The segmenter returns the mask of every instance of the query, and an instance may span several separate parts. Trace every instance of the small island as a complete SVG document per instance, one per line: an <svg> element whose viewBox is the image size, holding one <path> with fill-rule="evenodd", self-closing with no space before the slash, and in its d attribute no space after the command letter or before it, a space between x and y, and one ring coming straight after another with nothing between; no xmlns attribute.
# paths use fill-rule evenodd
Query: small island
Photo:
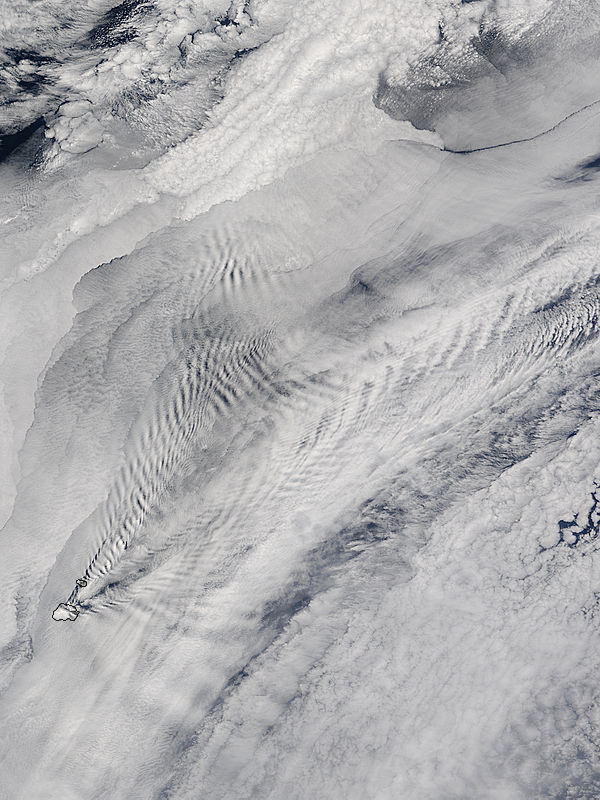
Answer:
<svg viewBox="0 0 600 800"><path fill-rule="evenodd" d="M79 613L79 612L75 606L69 603L60 603L53 612L52 616L55 621L72 621L76 619Z"/></svg>

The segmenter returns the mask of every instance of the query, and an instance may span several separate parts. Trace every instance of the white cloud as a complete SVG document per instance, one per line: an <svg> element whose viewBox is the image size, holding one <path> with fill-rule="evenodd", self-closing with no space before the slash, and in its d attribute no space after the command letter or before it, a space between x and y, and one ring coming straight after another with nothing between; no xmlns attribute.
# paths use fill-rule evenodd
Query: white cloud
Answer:
<svg viewBox="0 0 600 800"><path fill-rule="evenodd" d="M393 119L373 102L382 69L398 84L420 60L440 56L438 75L449 70L437 22L446 21L448 42L465 52L483 17L534 39L546 4L354 3L156 4L107 24L108 5L66 13L62 4L45 0L36 7L38 34L14 6L6 35L20 47L50 43L61 13L71 26L56 33L46 88L6 113L8 121L43 112L56 144L33 170L20 149L4 166L1 360L3 505L1 639L2 720L9 737L4 792L12 798L252 797L467 798L596 797L597 525L599 320L595 105L529 142L461 156L441 150L454 119L486 136L520 126L519 105L531 124L563 119L596 86L588 54L578 51L549 77L543 48L492 96L487 82L468 84L473 109L445 114L438 134ZM556 18L539 25L539 40L554 42ZM5 69L18 77L31 67L14 59ZM545 80L547 101L533 102ZM575 98L569 90L586 73Z"/></svg>

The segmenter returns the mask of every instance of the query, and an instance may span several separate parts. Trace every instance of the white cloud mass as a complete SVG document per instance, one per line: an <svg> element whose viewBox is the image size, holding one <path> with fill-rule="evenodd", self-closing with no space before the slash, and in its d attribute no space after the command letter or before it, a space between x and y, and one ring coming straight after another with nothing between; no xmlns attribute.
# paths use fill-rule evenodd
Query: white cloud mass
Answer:
<svg viewBox="0 0 600 800"><path fill-rule="evenodd" d="M88 1L3 2L0 33L0 519L0 799L5 800L321 800L595 800L600 797L599 670L600 565L596 556L600 521L600 150L599 3L594 0L397 0L310 0Z"/></svg>

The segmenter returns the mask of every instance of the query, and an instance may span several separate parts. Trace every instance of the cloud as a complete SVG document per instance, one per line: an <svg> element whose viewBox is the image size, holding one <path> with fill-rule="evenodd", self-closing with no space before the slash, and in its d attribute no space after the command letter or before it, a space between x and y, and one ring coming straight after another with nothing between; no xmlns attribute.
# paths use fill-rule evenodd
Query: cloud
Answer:
<svg viewBox="0 0 600 800"><path fill-rule="evenodd" d="M119 4L66 11L59 2L37 4L35 36L16 5L8 24L11 81L39 69L44 88L9 88L8 130L42 113L51 141L30 161L42 137L14 150L1 168L8 189L0 200L3 238L1 359L5 439L1 617L2 719L9 736L5 792L12 797L211 797L512 798L596 795L597 538L599 317L597 196L594 164L597 154L590 28L580 35L576 17L547 4L483 3L351 4ZM495 27L503 33L481 80L483 33ZM395 119L399 92L432 131ZM561 64L540 43L554 41L569 21ZM414 86L449 74L450 94Z"/></svg>

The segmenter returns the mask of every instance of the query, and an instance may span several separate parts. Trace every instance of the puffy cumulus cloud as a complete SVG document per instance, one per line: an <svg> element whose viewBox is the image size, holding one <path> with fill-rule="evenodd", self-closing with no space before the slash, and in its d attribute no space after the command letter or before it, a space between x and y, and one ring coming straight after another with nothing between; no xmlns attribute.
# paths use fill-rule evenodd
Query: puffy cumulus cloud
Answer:
<svg viewBox="0 0 600 800"><path fill-rule="evenodd" d="M65 103L60 106L52 126L46 128L45 134L47 138L54 139L60 149L72 153L84 153L95 147L102 141L103 133L102 126L92 112L92 104L88 101L74 101Z"/></svg>
<svg viewBox="0 0 600 800"><path fill-rule="evenodd" d="M318 4L306 9L290 3L290 17L281 33L248 57L242 69L235 69L230 76L225 97L211 115L211 126L147 168L147 179L160 190L192 196L185 213L194 213L218 201L232 198L272 180L321 150L346 142L350 146L374 146L372 142L399 134L373 107L371 97L378 73L384 67L391 52L416 51L435 34L439 9L429 4L400 6L383 13L376 5L370 6L357 1L326 8Z"/></svg>
<svg viewBox="0 0 600 800"><path fill-rule="evenodd" d="M439 144L437 137L417 133L411 125L393 126L373 108L372 97L378 81L387 80L410 87L417 76L432 91L472 82L483 73L496 70L493 57L482 51L489 37L505 37L513 59L522 39L540 40L537 50L526 54L533 61L542 60L544 46L554 35L560 12L549 2L534 3L526 7L518 3L445 3L398 4L385 9L359 2L334 6L290 7L290 16L282 32L249 58L243 69L233 69L225 97L210 115L211 125L148 167L147 174L153 188L191 197L185 206L187 215L202 211L212 203L238 197L241 192L261 186L320 151L344 143L351 147L368 148L385 139L406 137ZM471 102L479 103L489 88L485 86L478 97L454 91L450 98L462 107ZM409 113L389 115L415 124L418 129L433 128ZM427 110L429 98L414 100L421 113ZM389 112L385 101L376 105ZM502 127L497 122L487 130Z"/></svg>
<svg viewBox="0 0 600 800"><path fill-rule="evenodd" d="M131 126L139 138L155 147L164 147L202 125L211 106L221 95L219 87L223 72L238 52L258 46L275 32L268 22L258 29L247 8L238 11L227 2L198 3L151 3L125 0L115 5L92 3L66 11L60 2L39 2L34 9L15 6L6 16L6 43L0 68L3 79L3 127L13 130L23 127L38 115L52 115L62 102L87 101L93 104L98 118L120 143L124 125ZM169 129L163 124L161 137L152 129L161 119L161 100L171 92L170 112L180 111L178 121ZM282 25L281 15L274 15L275 25ZM75 144L73 152L81 152ZM31 14L35 21L32 31Z"/></svg>

